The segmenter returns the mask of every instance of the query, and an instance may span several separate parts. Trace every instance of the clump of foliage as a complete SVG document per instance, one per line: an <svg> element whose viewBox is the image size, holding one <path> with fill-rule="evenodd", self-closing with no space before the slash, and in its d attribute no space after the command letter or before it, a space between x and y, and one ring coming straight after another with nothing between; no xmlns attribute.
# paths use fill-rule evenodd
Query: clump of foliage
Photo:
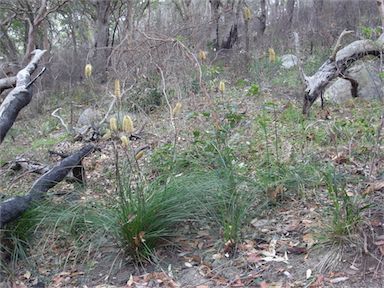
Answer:
<svg viewBox="0 0 384 288"><path fill-rule="evenodd" d="M201 180L198 174L194 175L168 178L164 181L158 180L147 184L144 180L132 180L136 174L131 170L130 166L125 163L122 169L118 174L118 188L119 192L118 205L115 210L117 221L115 225L118 238L122 245L123 249L131 255L140 258L150 256L152 251L161 244L167 243L169 237L177 235L177 225L189 220L198 219L200 215L198 210L197 199L202 190L193 188L199 188L198 184Z"/></svg>
<svg viewBox="0 0 384 288"><path fill-rule="evenodd" d="M29 252L32 248L36 251L43 253L47 248L57 245L58 241L70 243L77 248L72 251L71 255L74 260L80 255L90 255L92 251L90 249L89 243L93 243L92 247L96 247L101 243L96 239L102 239L101 236L106 234L111 224L110 220L112 219L105 207L92 205L67 203L55 204L43 201L37 204L25 212L16 220L7 225L2 232L2 236L0 246L1 256L1 269L10 273L15 270L15 266L20 260L27 261L29 265L33 266L33 262L28 259ZM65 265L67 260L63 260L63 265Z"/></svg>
<svg viewBox="0 0 384 288"><path fill-rule="evenodd" d="M260 86L258 84L254 83L249 87L247 94L249 96L255 96L259 94L260 90Z"/></svg>
<svg viewBox="0 0 384 288"><path fill-rule="evenodd" d="M370 206L365 204L359 195L349 195L345 188L345 179L343 179L332 170L334 169L329 169L324 175L328 196L331 202L330 211L331 220L326 229L327 241L334 243L342 243L346 240L351 239L357 232L361 225L363 218L362 212Z"/></svg>

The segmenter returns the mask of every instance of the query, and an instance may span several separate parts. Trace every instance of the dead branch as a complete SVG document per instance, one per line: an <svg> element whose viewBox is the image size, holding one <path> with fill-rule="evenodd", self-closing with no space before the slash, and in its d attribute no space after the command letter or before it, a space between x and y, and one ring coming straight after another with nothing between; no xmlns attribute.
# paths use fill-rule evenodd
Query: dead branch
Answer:
<svg viewBox="0 0 384 288"><path fill-rule="evenodd" d="M12 126L17 117L19 113L25 106L29 104L32 98L32 92L31 87L27 88L28 85L31 81L31 75L36 69L41 58L45 54L46 50L36 49L38 50L34 50L32 59L26 67L18 72L16 78L16 87L10 92L2 103L0 107L0 144L2 143L7 133Z"/></svg>
<svg viewBox="0 0 384 288"><path fill-rule="evenodd" d="M336 45L334 51L337 51L333 59L331 54L331 57L325 61L314 75L305 77L305 84L306 88L304 94L303 114L308 114L310 108L317 98L321 97L326 88L332 80L338 77L346 77L346 70L358 60L363 58L368 55L379 57L381 57L382 50L384 45L384 37L382 34L377 41L368 40L358 40L351 43L340 50L336 49L339 44ZM349 32L347 31L344 35Z"/></svg>
<svg viewBox="0 0 384 288"><path fill-rule="evenodd" d="M45 198L45 193L50 189L63 180L69 172L79 167L82 167L81 163L82 159L94 151L95 146L90 144L84 147L75 153L62 160L59 164L40 177L32 186L27 195L21 196L16 196L5 201L0 204L0 228L4 227L4 225L16 219L36 201L40 201ZM72 174L76 174L74 170ZM83 171L80 172L83 176ZM77 175L79 172L76 172Z"/></svg>
<svg viewBox="0 0 384 288"><path fill-rule="evenodd" d="M111 102L107 112L106 113L103 119L99 122L99 126L100 126L108 119L109 115L111 112L116 102L116 97L113 97L113 100Z"/></svg>
<svg viewBox="0 0 384 288"><path fill-rule="evenodd" d="M60 122L67 132L67 133L71 134L71 130L69 128L67 124L65 124L65 122L61 117L61 116L57 114L62 108L61 107L56 109L50 114L54 117L58 119L59 119Z"/></svg>
<svg viewBox="0 0 384 288"><path fill-rule="evenodd" d="M46 71L46 67L41 68L43 69L37 74L39 75L35 75L37 76L33 78L35 79L33 79L27 84L25 88L27 89L32 85L33 85L34 82Z"/></svg>
<svg viewBox="0 0 384 288"><path fill-rule="evenodd" d="M17 77L15 76L11 77L9 77L0 79L0 94L5 90L7 89L14 88L16 84L16 81Z"/></svg>
<svg viewBox="0 0 384 288"><path fill-rule="evenodd" d="M334 48L331 55L330 55L329 59L332 61L334 61L337 53L341 48L341 44L342 38L354 32L354 31L344 29L338 38Z"/></svg>

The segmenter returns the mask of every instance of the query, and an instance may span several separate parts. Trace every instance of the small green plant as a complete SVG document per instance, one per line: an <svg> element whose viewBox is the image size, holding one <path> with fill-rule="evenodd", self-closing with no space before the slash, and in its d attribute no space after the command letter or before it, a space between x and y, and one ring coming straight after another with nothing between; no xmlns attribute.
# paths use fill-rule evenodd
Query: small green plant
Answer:
<svg viewBox="0 0 384 288"><path fill-rule="evenodd" d="M208 138L204 144L204 153L210 152L209 157L211 164L208 165L214 168L210 177L217 180L219 185L214 186L216 190L210 191L209 199L204 202L211 204L206 205L207 213L211 215L211 219L219 224L221 228L224 242L235 244L241 240L241 230L251 216L249 212L251 207L256 204L255 201L258 195L256 185L250 184L251 180L247 177L238 173L238 164L236 159L235 150L228 144L228 140L232 132L232 130L239 121L236 117L228 117L227 122L223 122L221 128L215 128L212 135L212 138Z"/></svg>
<svg viewBox="0 0 384 288"><path fill-rule="evenodd" d="M345 181L337 175L333 169L329 169L324 174L327 192L331 203L330 211L331 213L331 220L326 229L328 241L339 243L356 233L362 221L362 212L370 206L368 205L362 205L361 199L357 196L349 196L345 189Z"/></svg>
<svg viewBox="0 0 384 288"><path fill-rule="evenodd" d="M258 84L254 83L253 83L248 90L247 95L248 96L255 96L259 94L260 90L260 86Z"/></svg>
<svg viewBox="0 0 384 288"><path fill-rule="evenodd" d="M248 81L244 79L238 79L235 84L236 87L241 88L245 88L243 87L247 86Z"/></svg>
<svg viewBox="0 0 384 288"><path fill-rule="evenodd" d="M361 28L360 26L361 32L362 34L365 39L374 39L378 37L382 32L382 31L381 27L375 27L377 28L366 26L362 26Z"/></svg>

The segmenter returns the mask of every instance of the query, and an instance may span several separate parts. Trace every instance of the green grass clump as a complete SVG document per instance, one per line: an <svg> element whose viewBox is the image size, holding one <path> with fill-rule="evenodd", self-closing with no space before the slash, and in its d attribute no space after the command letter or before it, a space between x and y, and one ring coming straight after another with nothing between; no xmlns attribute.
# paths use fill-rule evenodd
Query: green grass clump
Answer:
<svg viewBox="0 0 384 288"><path fill-rule="evenodd" d="M32 267L34 266L33 258L41 256L48 248L57 245L59 240L62 246L62 242L72 246L71 255L63 255L60 259L62 265L66 265L69 257L74 261L80 260L85 261L87 257L79 257L91 254L89 242L96 249L100 243L99 239L108 232L111 222L112 217L108 214L109 210L104 207L95 207L95 205L79 204L74 203L54 204L45 201L36 204L26 211L16 220L6 225L2 231L2 236L0 245L1 269L9 274L13 272L16 266L19 261L28 261L28 265ZM29 256L32 250L33 248L33 257Z"/></svg>
<svg viewBox="0 0 384 288"><path fill-rule="evenodd" d="M170 237L177 235L177 225L188 220L195 220L199 218L199 211L197 201L202 190L200 189L204 184L200 174L193 174L188 176L172 177L165 179L159 178L158 180L148 183L142 179L137 179L137 175L127 161L123 165L121 172L118 171L118 187L119 193L118 204L115 210L116 223L115 228L115 232L124 250L133 256L140 258L145 258L150 256L152 251L161 244L167 243Z"/></svg>
<svg viewBox="0 0 384 288"><path fill-rule="evenodd" d="M326 238L327 236L326 242L337 243L342 243L346 240L351 240L361 226L363 218L362 212L370 206L366 204L365 205L363 200L359 195L353 196L348 195L345 189L345 181L336 174L333 169L329 169L324 175L328 197L331 202L331 205L329 209L331 219L330 223L326 226L325 232Z"/></svg>

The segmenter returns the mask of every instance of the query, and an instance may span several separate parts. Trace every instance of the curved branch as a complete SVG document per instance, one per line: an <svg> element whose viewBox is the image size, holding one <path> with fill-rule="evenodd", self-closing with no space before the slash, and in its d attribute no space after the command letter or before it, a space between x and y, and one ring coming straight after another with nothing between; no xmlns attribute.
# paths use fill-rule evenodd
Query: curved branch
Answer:
<svg viewBox="0 0 384 288"><path fill-rule="evenodd" d="M7 133L12 126L17 117L19 112L26 106L29 104L32 98L32 90L28 85L31 81L31 75L36 69L40 60L46 51L38 49L34 50L32 59L26 67L18 72L16 78L16 87L10 92L2 103L0 107L0 144L2 143Z"/></svg>
<svg viewBox="0 0 384 288"><path fill-rule="evenodd" d="M382 51L384 44L384 36L382 35L377 41L367 40L357 40L346 46L337 52L333 59L332 56L326 60L314 75L306 77L306 87L304 97L303 114L308 114L310 108L319 96L320 97L330 82L337 77L342 77L345 75L345 71L356 61L368 55L379 57L381 57Z"/></svg>

